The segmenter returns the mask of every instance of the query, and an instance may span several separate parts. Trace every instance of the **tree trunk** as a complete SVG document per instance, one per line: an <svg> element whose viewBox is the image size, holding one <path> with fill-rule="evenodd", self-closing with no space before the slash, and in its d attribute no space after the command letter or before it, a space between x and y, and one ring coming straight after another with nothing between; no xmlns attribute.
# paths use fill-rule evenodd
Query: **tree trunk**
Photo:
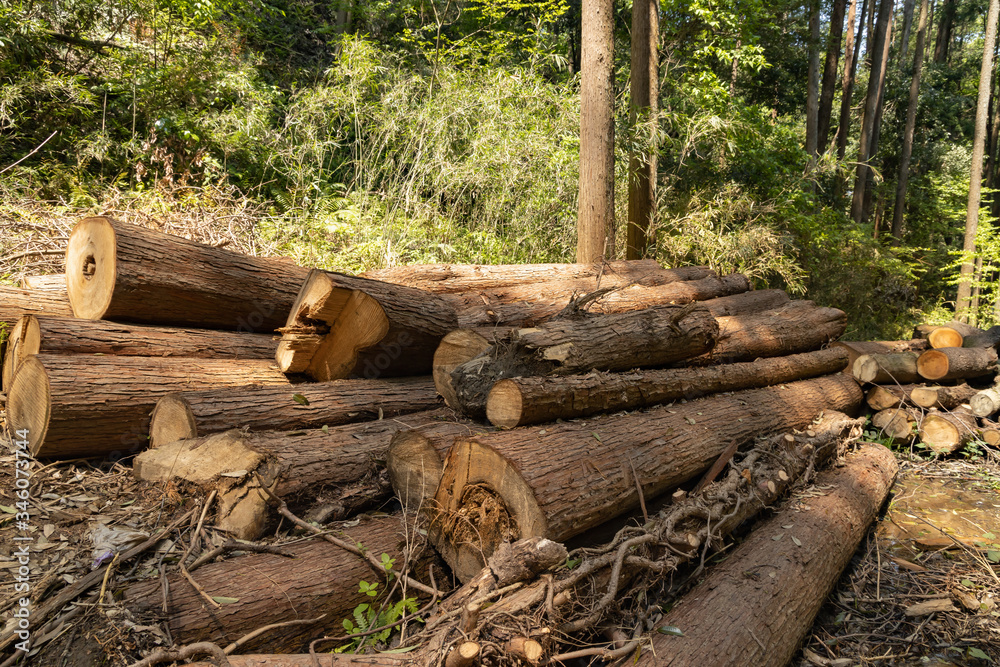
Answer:
<svg viewBox="0 0 1000 667"><path fill-rule="evenodd" d="M781 308L790 302L790 298L784 290L776 289L767 289L763 290L752 290L732 295L713 298L700 302L715 318L742 315L748 315Z"/></svg>
<svg viewBox="0 0 1000 667"><path fill-rule="evenodd" d="M938 21L938 28L933 59L934 64L943 64L947 62L950 45L952 38L952 32L956 10L956 0L945 0L944 5L939 14Z"/></svg>
<svg viewBox="0 0 1000 667"><path fill-rule="evenodd" d="M577 263L588 263L614 258L614 140L613 37L614 9L612 0L582 0L581 104L580 125L580 168L578 206L578 232Z"/></svg>
<svg viewBox="0 0 1000 667"><path fill-rule="evenodd" d="M75 315L87 319L102 319L268 333L282 326L308 270L286 262L247 256L105 217L91 217L78 223L70 236L66 253L67 289Z"/></svg>
<svg viewBox="0 0 1000 667"><path fill-rule="evenodd" d="M829 148L829 135L839 60L844 27L844 17L847 4L847 0L833 0L830 20L830 24L818 111L818 150L823 153ZM851 49L851 38L849 34L847 48ZM853 14L850 22L849 32L853 26ZM854 4L852 0L852 13Z"/></svg>
<svg viewBox="0 0 1000 667"><path fill-rule="evenodd" d="M996 372L997 352L992 348L944 348L935 350L928 350L920 355L916 363L920 376L931 381L945 381L979 377Z"/></svg>
<svg viewBox="0 0 1000 667"><path fill-rule="evenodd" d="M851 216L858 224L862 223L864 199L869 173L868 162L872 156L871 148L874 136L878 104L882 96L887 63L889 26L892 19L893 0L880 0L878 18L872 43L872 64L862 122L862 126L859 144L858 164L851 210Z"/></svg>
<svg viewBox="0 0 1000 667"><path fill-rule="evenodd" d="M237 600L209 610L205 601L181 575L168 575L165 598L169 610L165 615L161 609L164 599L159 578L133 584L124 590L123 605L146 621L165 620L175 642L182 644L209 640L223 646L262 626L294 619L323 618L314 624L281 628L263 635L243 646L243 650L266 649L272 651L305 650L311 640L326 633L334 636L343 634L342 619L350 617L355 606L373 599L359 592L359 580L380 581L379 592L385 587L383 573L374 571L369 562L321 539L314 539L282 547L283 555L264 553L245 555L207 564L191 573L208 595L232 598ZM436 560L415 530L406 530L399 515L367 520L360 525L342 529L347 541L362 544L370 554L386 553L402 565L404 549L415 555L413 571L425 582L428 569ZM434 566L439 575L442 570L439 564Z"/></svg>
<svg viewBox="0 0 1000 667"><path fill-rule="evenodd" d="M137 478L154 483L182 480L218 490L221 503L216 524L242 540L258 539L266 527L270 516L267 499L260 490L260 482L290 503L304 508L316 503L321 504L325 520L345 518L362 510L376 507L389 499L392 491L383 466L392 436L402 430L417 429L431 438L447 440L482 432L487 429L468 422L457 421L452 410L440 409L381 420L324 429L247 433L236 429L199 438L175 441L141 453L135 460L134 471Z"/></svg>
<svg viewBox="0 0 1000 667"><path fill-rule="evenodd" d="M504 541L539 535L560 542L638 507L637 477L645 498L654 497L706 470L730 444L748 442L757 437L807 425L825 408L853 413L863 398L853 378L837 375L780 386L721 395L625 416L598 417L583 423L563 423L501 432L475 438L458 438L450 451L435 499L439 511L430 529L431 540L462 582L477 574L486 558ZM586 502L582 502L581 489L585 489Z"/></svg>
<svg viewBox="0 0 1000 667"><path fill-rule="evenodd" d="M260 384L289 387L289 381L276 367L273 361L62 355L40 355L27 358L22 362L8 394L7 412L8 426L16 430L28 429L31 454L39 458L63 458L106 455L119 456L138 452L148 444L149 415L159 398L171 392Z"/></svg>
<svg viewBox="0 0 1000 667"><path fill-rule="evenodd" d="M596 413L635 409L680 400L689 400L711 394L770 386L835 373L846 367L847 355L842 349L830 349L746 362L699 368L685 368L608 374L596 373L563 377L524 377L501 380L495 384L489 394L486 410L488 419L496 426L506 428L588 416Z"/></svg>
<svg viewBox="0 0 1000 667"><path fill-rule="evenodd" d="M969 404L974 414L980 417L990 417L1000 411L1000 389L995 386L976 393L968 399Z"/></svg>
<svg viewBox="0 0 1000 667"><path fill-rule="evenodd" d="M977 392L965 383L959 385L947 387L923 386L914 387L910 395L911 402L916 406L927 409L934 408L945 410L951 410L971 400Z"/></svg>
<svg viewBox="0 0 1000 667"><path fill-rule="evenodd" d="M655 0L633 0L632 12L630 104L630 122L636 135L633 144L640 146L641 151L633 147L630 152L628 216L626 251L626 259L638 259L646 255L653 240L650 234L655 216L656 202L658 105L659 92L658 67L659 39L658 17L659 3Z"/></svg>
<svg viewBox="0 0 1000 667"><path fill-rule="evenodd" d="M706 579L683 597L657 625L680 627L684 636L652 634L653 652L644 651L637 664L677 667L713 665L753 665L757 667L782 667L792 660L814 619L875 518L892 485L898 468L893 453L879 445L866 445L847 458L847 466L819 473L816 483L830 489L822 495L808 498L808 504L793 501L757 527L724 562L709 569Z"/></svg>
<svg viewBox="0 0 1000 667"><path fill-rule="evenodd" d="M806 113L806 132L805 151L814 158L818 153L819 107L820 61L820 0L810 0L809 15L809 30L807 88Z"/></svg>
<svg viewBox="0 0 1000 667"><path fill-rule="evenodd" d="M198 329L187 329L118 324L102 320L87 320L69 317L40 315L26 315L19 320L10 333L7 351L4 358L3 389L8 390L15 370L23 359L33 354L91 354L154 357L181 357L227 359L273 359L277 343L270 335Z"/></svg>
<svg viewBox="0 0 1000 667"><path fill-rule="evenodd" d="M966 408L959 408L949 412L931 412L924 416L921 422L919 431L921 443L925 445L936 454L949 454L956 451L978 435L979 431L975 416Z"/></svg>
<svg viewBox="0 0 1000 667"><path fill-rule="evenodd" d="M853 377L859 382L863 383L886 384L910 384L922 382L922 377L917 369L918 354L914 352L896 352L885 354L868 354L858 357L852 366Z"/></svg>
<svg viewBox="0 0 1000 667"><path fill-rule="evenodd" d="M361 277L422 289L430 292L442 294L507 288L519 285L576 280L601 277L601 286L629 284L633 282L651 285L706 277L716 273L705 267L682 267L675 269L663 269L654 258L631 261L613 261L602 263L576 264L525 264L503 265L447 264L416 264L371 271L361 274Z"/></svg>
<svg viewBox="0 0 1000 667"><path fill-rule="evenodd" d="M455 298L452 302L458 312L459 323L463 328L493 326L533 326L562 314L575 298L598 291L597 281L584 280L564 283L546 283L518 286L504 291L472 292ZM621 313L660 305L681 304L743 293L750 290L750 283L744 275L734 273L720 277L710 276L696 280L669 283L664 285L620 285L596 298L586 306L591 313Z"/></svg>
<svg viewBox="0 0 1000 667"><path fill-rule="evenodd" d="M701 354L715 346L719 325L707 310L696 303L681 307L664 306L625 313L553 320L533 328L515 330L475 358L456 367L451 374L451 386L463 413L479 418L485 416L487 396L494 383L508 377L557 374L568 375L595 370L629 370L634 368L663 366Z"/></svg>
<svg viewBox="0 0 1000 667"><path fill-rule="evenodd" d="M848 29L847 42L845 48L846 57L841 85L842 89L842 95L837 136L837 158L841 161L845 158L851 117L851 110L856 74L857 62L859 58L863 32L865 27L865 16L868 8L869 0L863 0L862 8L858 22L857 35L855 40L853 29L857 0L852 0L848 14ZM844 176L838 173L835 185L835 196L839 199L843 189Z"/></svg>
<svg viewBox="0 0 1000 667"><path fill-rule="evenodd" d="M921 0L920 10L914 55L913 70L910 86L906 120L902 144L891 231L894 242L897 246L902 238L907 186L915 131L916 114L919 101L919 92L927 29L928 0ZM911 8L913 0L907 0Z"/></svg>
<svg viewBox="0 0 1000 667"><path fill-rule="evenodd" d="M150 446L155 447L177 440L194 438L235 428L248 428L254 431L269 430L289 430L339 425L389 417L436 408L440 402L433 381L427 377L376 380L341 380L319 383L305 383L292 387L244 387L172 394L160 398L152 413L150 425Z"/></svg>
<svg viewBox="0 0 1000 667"><path fill-rule="evenodd" d="M1000 344L1000 325L996 325L985 331L964 336L962 342L962 346L971 348L982 347L992 347L997 348Z"/></svg>
<svg viewBox="0 0 1000 667"><path fill-rule="evenodd" d="M759 357L771 357L816 350L842 335L846 328L846 314L838 309L818 307L811 301L794 301L778 309L752 314L718 318L719 328L718 342L710 352L691 359L687 363L691 365L719 364L753 360Z"/></svg>
<svg viewBox="0 0 1000 667"><path fill-rule="evenodd" d="M457 327L457 317L451 305L439 296L413 288L314 269L309 275L290 310L276 357L279 367L286 372L304 372L315 380L324 381L359 375L369 379L388 376L429 374L434 351L444 335Z"/></svg>
<svg viewBox="0 0 1000 667"><path fill-rule="evenodd" d="M342 654L318 652L314 655L308 653L294 654L252 654L227 656L231 667L412 667L426 664L439 656L427 656L420 650L399 655L387 653L368 654L362 655L343 653ZM216 662L207 661L187 664L187 667L216 667ZM463 667L461 663L455 664L446 661L445 667ZM469 642L462 642L454 650L459 650Z"/></svg>
<svg viewBox="0 0 1000 667"><path fill-rule="evenodd" d="M21 280L21 288L29 290L50 291L61 293L65 295L67 290L65 274L55 274L51 275L26 275Z"/></svg>
<svg viewBox="0 0 1000 667"><path fill-rule="evenodd" d="M877 412L883 410L905 406L910 402L911 391L919 385L876 385L868 391L866 398L866 402L871 409Z"/></svg>
<svg viewBox="0 0 1000 667"><path fill-rule="evenodd" d="M880 354L888 354L898 352L921 352L929 348L926 340L916 340L884 341L856 341L846 342L840 341L832 343L830 347L839 347L845 349L849 354L847 372L852 372L853 366L858 357L865 355Z"/></svg>
<svg viewBox="0 0 1000 667"><path fill-rule="evenodd" d="M872 425L884 436L891 439L895 444L907 445L912 442L917 433L918 426L922 420L919 412L902 407L882 409L872 416Z"/></svg>
<svg viewBox="0 0 1000 667"><path fill-rule="evenodd" d="M985 33L983 56L980 74L971 166L970 187L967 205L967 212L963 250L965 257L961 266L956 305L957 320L968 321L970 315L973 265L973 257L975 253L981 193L984 149L993 64L993 54L996 43L998 15L1000 11L1000 0L990 0Z"/></svg>
<svg viewBox="0 0 1000 667"><path fill-rule="evenodd" d="M900 69L905 71L907 54L912 23L914 4L914 0L904 0L903 9L903 22L902 31L900 35L900 52L899 57Z"/></svg>

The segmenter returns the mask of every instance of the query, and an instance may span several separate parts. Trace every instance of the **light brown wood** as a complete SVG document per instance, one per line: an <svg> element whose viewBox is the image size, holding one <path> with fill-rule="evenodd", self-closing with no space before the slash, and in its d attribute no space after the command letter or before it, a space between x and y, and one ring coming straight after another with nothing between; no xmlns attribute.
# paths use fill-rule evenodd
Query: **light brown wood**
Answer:
<svg viewBox="0 0 1000 667"><path fill-rule="evenodd" d="M877 445L864 445L859 451L848 456L846 466L819 473L816 483L829 490L803 503L792 501L756 528L724 562L709 569L706 579L681 599L657 624L681 628L683 637L652 633L653 651L643 650L637 664L642 666L701 667L708 665L752 665L762 667L783 667L791 661L815 617L876 516L893 483L898 466L890 450Z"/></svg>
<svg viewBox="0 0 1000 667"><path fill-rule="evenodd" d="M537 665L543 654L543 649L540 643L527 637L519 636L510 638L505 646L505 650L519 659L530 665Z"/></svg>
<svg viewBox="0 0 1000 667"><path fill-rule="evenodd" d="M901 408L889 408L881 410L872 416L872 424L883 436L891 439L898 444L908 444L913 441L917 434L918 426L921 420L921 415L916 411L903 407Z"/></svg>
<svg viewBox="0 0 1000 667"><path fill-rule="evenodd" d="M54 274L52 275L26 275L21 279L20 286L24 289L32 290L53 291L66 294L66 279L65 274Z"/></svg>
<svg viewBox="0 0 1000 667"><path fill-rule="evenodd" d="M624 373L597 373L560 377L524 377L501 380L495 384L488 395L486 411L488 419L496 426L506 428L586 416L595 413L634 409L683 399L688 400L715 393L764 387L838 372L846 366L847 354L843 349L830 349L746 362L696 368L633 371Z"/></svg>
<svg viewBox="0 0 1000 667"><path fill-rule="evenodd" d="M936 349L952 347L962 347L963 342L963 338L962 334L949 327L939 327L928 333L927 340L932 349Z"/></svg>
<svg viewBox="0 0 1000 667"><path fill-rule="evenodd" d="M449 453L435 500L439 509L430 532L432 541L463 582L477 573L497 545L508 540L539 535L560 542L639 506L636 475L648 500L705 471L733 441L747 442L758 436L804 426L826 408L852 413L863 399L859 386L850 378L840 374L773 387L710 397L640 413L510 430L471 438L458 438ZM577 489L587 489L587 502L581 502Z"/></svg>
<svg viewBox="0 0 1000 667"><path fill-rule="evenodd" d="M915 327L913 337L926 339L933 332L942 328L949 328L956 332L963 337L982 333L981 329L967 323L953 320L943 325L931 325L923 324Z"/></svg>
<svg viewBox="0 0 1000 667"><path fill-rule="evenodd" d="M459 410L460 405L452 383L451 373L459 366L479 356L498 340L509 333L509 328L487 328L474 329L457 329L447 334L442 340L434 354L432 374L436 388L448 406Z"/></svg>
<svg viewBox="0 0 1000 667"><path fill-rule="evenodd" d="M66 355L36 355L23 360L11 386L7 404L8 427L29 430L30 453L40 458L60 458L107 455L118 456L137 453L148 444L149 415L159 397L172 392L254 384L289 386L289 380L278 371L273 361Z"/></svg>
<svg viewBox="0 0 1000 667"><path fill-rule="evenodd" d="M160 398L153 411L150 424L150 446L154 447L180 439L187 439L237 428L249 428L253 430L283 430L338 425L400 415L435 408L440 403L433 382L427 377L375 380L352 379L274 387L253 386L171 394Z"/></svg>
<svg viewBox="0 0 1000 667"><path fill-rule="evenodd" d="M929 348L928 342L924 339L915 339L911 340L889 341L839 341L832 343L830 347L840 347L846 350L849 355L848 367L845 372L850 373L857 358L864 355L879 354L886 354L898 352L921 352Z"/></svg>
<svg viewBox="0 0 1000 667"><path fill-rule="evenodd" d="M451 374L451 384L460 410L473 418L485 416L488 393L496 381L509 377L557 374L568 375L593 370L624 370L633 368L662 366L698 355L712 348L718 332L717 320L704 308L696 303L681 307L664 306L620 314L584 316L550 321L533 328L518 329L511 332L477 357L456 367Z"/></svg>
<svg viewBox="0 0 1000 667"><path fill-rule="evenodd" d="M66 251L66 270L68 294L75 316L88 319L102 319L234 330L253 333L271 333L282 325L309 270L284 262L248 256L221 248L213 247L107 217L84 218L72 231Z"/></svg>
<svg viewBox="0 0 1000 667"><path fill-rule="evenodd" d="M920 441L932 451L937 454L944 454L953 453L978 435L979 431L975 417L968 408L961 407L951 411L932 411L925 415L920 424Z"/></svg>
<svg viewBox="0 0 1000 667"><path fill-rule="evenodd" d="M869 390L866 396L866 401L869 407L876 412L883 410L907 405L910 400L911 392L919 385L876 385Z"/></svg>
<svg viewBox="0 0 1000 667"><path fill-rule="evenodd" d="M0 329L5 328L9 333L24 314L40 314L64 316L72 316L73 312L65 292L22 289L0 285Z"/></svg>
<svg viewBox="0 0 1000 667"><path fill-rule="evenodd" d="M921 354L916 363L920 376L928 380L937 381L944 381L979 377L996 372L997 358L997 351L992 348L944 348L935 350L929 350Z"/></svg>
<svg viewBox="0 0 1000 667"><path fill-rule="evenodd" d="M959 385L946 387L932 386L915 386L909 395L913 405L924 408L936 408L944 410L950 410L969 402L976 393L974 389L963 383Z"/></svg>
<svg viewBox="0 0 1000 667"><path fill-rule="evenodd" d="M1000 411L1000 388L996 387L992 387L976 393L969 398L969 404L974 414L980 417L990 417Z"/></svg>
<svg viewBox="0 0 1000 667"><path fill-rule="evenodd" d="M450 651L445 661L445 667L470 667L476 663L480 652L480 646L477 642L471 641L464 641Z"/></svg>
<svg viewBox="0 0 1000 667"><path fill-rule="evenodd" d="M433 439L418 431L409 430L396 433L391 440L386 457L386 466L391 486L404 508L410 511L420 510L435 495L444 465L444 459L452 444L450 439Z"/></svg>
<svg viewBox="0 0 1000 667"><path fill-rule="evenodd" d="M270 335L199 329L187 329L123 324L106 321L44 315L25 315L16 324L10 334L7 352L4 358L3 389L7 392L15 369L25 357L36 354L94 354L128 356L209 358L228 359L273 359L278 341Z"/></svg>
<svg viewBox="0 0 1000 667"><path fill-rule="evenodd" d="M911 384L923 381L917 370L917 361L918 355L914 352L896 352L885 354L866 354L857 358L852 367L853 377L859 382L864 383L887 384Z"/></svg>
<svg viewBox="0 0 1000 667"><path fill-rule="evenodd" d="M427 374L431 372L433 355L440 341L448 332L457 328L457 319L453 308L439 296L418 289L316 270L310 273L290 310L276 357L280 368L286 372L304 372L315 380L326 381L356 375L371 379L390 376Z"/></svg>

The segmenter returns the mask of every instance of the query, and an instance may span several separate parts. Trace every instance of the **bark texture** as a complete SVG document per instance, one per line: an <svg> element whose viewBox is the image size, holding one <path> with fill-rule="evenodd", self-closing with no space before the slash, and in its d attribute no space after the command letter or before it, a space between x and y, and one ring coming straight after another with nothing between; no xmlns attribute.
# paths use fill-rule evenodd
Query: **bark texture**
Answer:
<svg viewBox="0 0 1000 667"><path fill-rule="evenodd" d="M62 316L72 316L73 312L65 292L42 290L29 290L0 285L0 325L5 324L9 332L15 326L22 316L29 314L40 314Z"/></svg>
<svg viewBox="0 0 1000 667"><path fill-rule="evenodd" d="M854 341L848 342L840 341L832 343L830 347L838 347L846 350L849 355L847 372L851 372L854 363L859 356L875 354L887 354L897 352L921 352L929 348L926 340L917 339L913 340L887 341Z"/></svg>
<svg viewBox="0 0 1000 667"><path fill-rule="evenodd" d="M656 208L657 151L656 132L658 121L659 81L659 3L655 0L635 0L632 7L632 16L630 85L631 101L629 118L636 136L630 156L629 173L628 224L626 234L626 258L638 259L646 255L652 240L649 236Z"/></svg>
<svg viewBox="0 0 1000 667"><path fill-rule="evenodd" d="M933 452L937 454L949 454L956 451L978 435L979 431L975 416L967 407L961 407L951 411L933 411L924 416L920 423L919 431L921 443L925 445Z"/></svg>
<svg viewBox="0 0 1000 667"><path fill-rule="evenodd" d="M944 381L979 377L996 372L997 358L997 351L992 348L942 348L944 349L929 350L921 354L917 360L917 369L921 377L934 381L942 380Z"/></svg>
<svg viewBox="0 0 1000 667"><path fill-rule="evenodd" d="M921 382L922 378L917 369L917 363L918 355L914 352L896 352L885 354L866 354L857 358L852 366L853 377L859 382L864 383L887 384L911 384Z"/></svg>
<svg viewBox="0 0 1000 667"><path fill-rule="evenodd" d="M933 386L925 387L914 387L910 395L910 399L914 405L924 408L935 408L945 410L950 410L970 401L977 392L965 383L956 386L942 387Z"/></svg>
<svg viewBox="0 0 1000 667"><path fill-rule="evenodd" d="M22 278L20 285L23 289L32 290L52 291L66 293L66 279L65 274L56 274L52 275L27 275Z"/></svg>

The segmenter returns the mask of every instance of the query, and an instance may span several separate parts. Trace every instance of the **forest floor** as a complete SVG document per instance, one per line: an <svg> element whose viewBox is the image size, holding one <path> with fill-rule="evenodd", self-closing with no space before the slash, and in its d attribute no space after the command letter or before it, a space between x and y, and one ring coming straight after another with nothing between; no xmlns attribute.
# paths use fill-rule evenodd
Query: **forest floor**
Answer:
<svg viewBox="0 0 1000 667"><path fill-rule="evenodd" d="M901 452L901 470L886 514L870 531L818 617L793 665L1000 665L1000 566L1000 460L991 451L976 460L931 461L912 457ZM39 651L26 664L56 667L126 666L152 649L171 644L166 626L133 618L113 596L126 582L156 575L171 549L185 548L204 498L181 495L174 486L154 487L136 481L128 461L78 460L38 465L31 471L30 519L25 533L11 510L15 509L12 443L6 439L0 449L0 532L6 545L14 535L30 535L32 596L44 602L99 570L115 573L111 586L104 576L80 596L43 618L32 618L32 636ZM169 540L126 563L103 560L95 570L94 530L101 523L150 535L183 517L177 544ZM0 556L0 615L7 618L21 596L14 591L13 578L20 564L5 553ZM208 530L205 551L219 545L224 537ZM288 536L282 533L263 540L271 542Z"/></svg>

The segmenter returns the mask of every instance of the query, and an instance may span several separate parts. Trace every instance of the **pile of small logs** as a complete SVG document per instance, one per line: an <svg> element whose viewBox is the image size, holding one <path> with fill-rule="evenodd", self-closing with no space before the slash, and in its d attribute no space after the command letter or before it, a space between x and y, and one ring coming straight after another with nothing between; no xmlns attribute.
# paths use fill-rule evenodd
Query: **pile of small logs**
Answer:
<svg viewBox="0 0 1000 667"><path fill-rule="evenodd" d="M830 457L836 456L864 398L855 376L875 357L871 383L900 375L882 356L912 354L929 343L831 345L847 328L843 311L792 299L782 290L753 290L747 278L702 267L664 268L652 260L506 266L430 265L391 268L357 276L300 267L285 260L251 257L102 217L81 220L69 238L63 283L0 292L0 317L11 329L2 365L8 428L26 436L36 458L132 456L135 474L150 483L170 482L216 499L215 526L242 540L256 540L280 516L301 526L347 519L397 498L403 514L354 519L339 535L295 544L281 554L257 553L226 560L214 553L163 579L133 584L121 594L130 612L165 620L175 641L229 643L259 627L296 617L298 626L238 643L278 651L302 650L308 638L334 632L366 596L356 589L384 553L406 565L405 587L431 599L438 629L405 664L447 657L449 665L474 665L486 645L530 664L560 656L555 630L473 642L488 624L468 605L494 601L490 614L540 610L562 637L595 625L570 601L583 594L579 575L566 571L563 543L635 519L657 534L641 564L624 558L602 584L617 589L651 562L678 564L703 552ZM858 457L842 512L861 519L828 523L821 509L813 526L805 518L796 544L842 544L844 554L827 549L790 593L810 591L798 628L764 638L772 655L798 643L891 485L894 463L884 450ZM973 376L974 354L993 348L958 348L924 364L949 381ZM957 420L951 396L969 398L954 386L936 398L943 420ZM237 580L241 590L223 605L211 601L230 589ZM441 601L449 578L465 585ZM772 591L759 604L791 602Z"/></svg>
<svg viewBox="0 0 1000 667"><path fill-rule="evenodd" d="M1000 428L995 420L1000 408L1000 391L994 386L997 370L997 346L1000 342L1000 326L985 331L961 322L951 322L941 326L923 325L917 327L912 340L905 341L834 343L849 352L853 376L867 388L866 401L872 412L872 424L881 436L900 445L915 445L937 454L950 454L979 439L992 447L1000 442Z"/></svg>

